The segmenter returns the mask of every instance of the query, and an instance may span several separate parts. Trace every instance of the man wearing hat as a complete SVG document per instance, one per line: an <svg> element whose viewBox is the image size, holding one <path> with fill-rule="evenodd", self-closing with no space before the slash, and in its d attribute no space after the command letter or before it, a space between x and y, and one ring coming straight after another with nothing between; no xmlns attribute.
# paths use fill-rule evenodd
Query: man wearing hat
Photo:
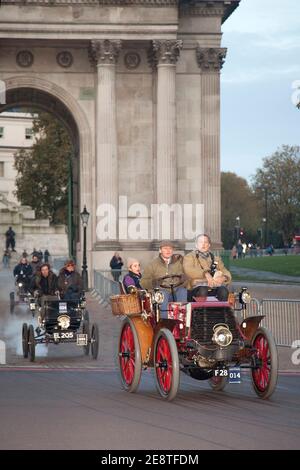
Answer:
<svg viewBox="0 0 300 470"><path fill-rule="evenodd" d="M184 278L183 265L183 257L179 254L174 254L174 246L172 242L168 240L160 242L159 256L152 261L145 269L141 283L143 287L148 290L152 290L154 287L158 287L161 283L165 284L170 283L170 280L162 281L160 280L165 276L178 275ZM163 318L167 318L167 310L168 302L174 301L183 302L187 300L187 292L186 288L180 286L174 289L175 297L173 300L171 288L160 289L164 292L164 300L161 306L161 313ZM174 281L178 282L179 278Z"/></svg>
<svg viewBox="0 0 300 470"><path fill-rule="evenodd" d="M68 260L65 264L65 266L60 270L58 278L58 285L60 293L62 298L66 300L77 300L80 296L83 289L83 285L81 276L76 270L76 266L73 260Z"/></svg>

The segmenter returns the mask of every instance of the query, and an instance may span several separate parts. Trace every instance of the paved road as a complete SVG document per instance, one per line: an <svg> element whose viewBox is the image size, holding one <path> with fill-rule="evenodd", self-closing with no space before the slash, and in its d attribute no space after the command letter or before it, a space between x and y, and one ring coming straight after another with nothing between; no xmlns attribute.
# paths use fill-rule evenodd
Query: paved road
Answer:
<svg viewBox="0 0 300 470"><path fill-rule="evenodd" d="M92 319L99 322L101 333L100 357L97 362L83 356L81 351L74 346L50 346L33 365L20 356L20 326L28 314L20 309L12 318L8 312L8 295L11 285L11 280L5 271L0 271L0 336L8 341L8 365L0 367L0 449L298 449L300 445L300 375L280 375L277 391L269 401L261 401L253 392L249 378L245 375L242 385L229 385L223 393L212 392L206 382L198 382L182 375L179 396L173 403L164 403L156 392L151 371L144 371L140 391L136 394L129 394L121 390L114 364L113 355L118 327L118 319L112 317L109 311L98 307L93 299L88 302Z"/></svg>

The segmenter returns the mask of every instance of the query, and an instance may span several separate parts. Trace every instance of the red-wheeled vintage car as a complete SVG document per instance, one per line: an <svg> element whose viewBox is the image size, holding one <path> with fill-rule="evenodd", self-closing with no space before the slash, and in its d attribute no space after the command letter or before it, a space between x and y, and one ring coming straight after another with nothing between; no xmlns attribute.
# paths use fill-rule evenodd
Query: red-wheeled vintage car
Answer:
<svg viewBox="0 0 300 470"><path fill-rule="evenodd" d="M164 399L173 400L178 392L181 371L197 380L208 380L213 390L223 390L228 382L241 382L241 369L249 369L254 390L259 397L265 399L270 397L276 387L278 371L278 358L276 345L272 336L268 330L259 325L264 316L247 316L247 304L250 300L250 295L245 287L237 294L232 294L227 302L218 301L215 297L195 298L193 302L171 302L168 306L168 318L161 318L160 311L163 295L160 288L156 288L153 292L137 291L131 294L111 296L112 313L116 315L124 315L120 331L118 346L118 361L122 386L127 392L134 392L138 389L143 368L154 367L157 390ZM172 289L182 282L167 275L161 282L160 287L165 287L166 277Z"/></svg>

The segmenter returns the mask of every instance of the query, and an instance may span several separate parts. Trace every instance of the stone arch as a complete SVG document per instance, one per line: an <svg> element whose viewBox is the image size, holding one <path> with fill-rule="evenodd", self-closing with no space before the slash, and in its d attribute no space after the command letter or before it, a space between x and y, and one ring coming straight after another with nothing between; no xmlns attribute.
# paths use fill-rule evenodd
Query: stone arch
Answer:
<svg viewBox="0 0 300 470"><path fill-rule="evenodd" d="M31 75L24 76L16 76L5 79L6 91L6 103L0 106L0 112L15 105L29 105L36 106L57 116L66 126L69 130L74 145L76 162L74 166L75 178L78 183L78 187L75 206L76 214L74 214L75 225L78 227L79 223L79 213L84 204L93 212L93 202L94 172L90 170L93 166L92 161L92 138L91 131L87 117L76 99L60 86L44 79ZM88 241L88 249L91 249L91 237ZM79 232L76 239L79 240Z"/></svg>

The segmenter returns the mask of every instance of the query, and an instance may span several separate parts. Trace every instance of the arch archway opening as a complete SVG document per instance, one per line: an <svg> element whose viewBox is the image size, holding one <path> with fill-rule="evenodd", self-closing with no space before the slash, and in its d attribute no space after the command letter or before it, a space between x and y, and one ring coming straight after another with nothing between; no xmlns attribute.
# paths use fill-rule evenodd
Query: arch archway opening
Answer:
<svg viewBox="0 0 300 470"><path fill-rule="evenodd" d="M6 90L6 104L0 104L0 113L7 112L25 110L28 112L38 113L42 112L47 113L54 117L64 126L68 133L72 144L72 155L69 162L68 193L68 205L66 225L68 230L69 256L76 257L76 247L79 240L80 185L79 176L80 176L79 165L79 159L80 147L78 127L73 115L66 105L59 99L55 96L45 91L34 88L22 86Z"/></svg>

